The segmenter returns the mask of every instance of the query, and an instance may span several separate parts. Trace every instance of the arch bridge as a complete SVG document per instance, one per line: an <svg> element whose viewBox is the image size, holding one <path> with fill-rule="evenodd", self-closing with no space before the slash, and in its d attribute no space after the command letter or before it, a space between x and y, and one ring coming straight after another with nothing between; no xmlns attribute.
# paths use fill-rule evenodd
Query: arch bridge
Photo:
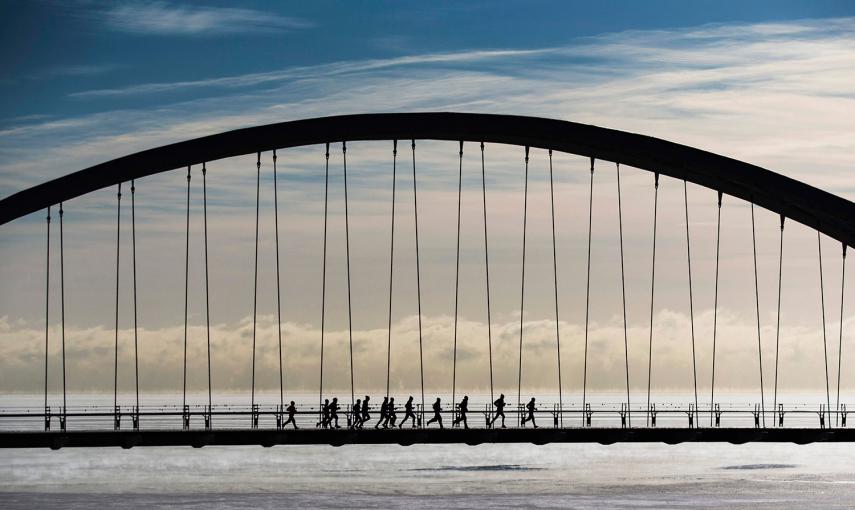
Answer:
<svg viewBox="0 0 855 510"><path fill-rule="evenodd" d="M146 150L87 168L15 193L0 201L0 226L38 211L46 211L47 264L50 268L51 218L60 240L60 282L64 276L62 233L65 211L75 198L109 187L117 187L116 219L120 230L122 184L130 191L132 223L136 184L147 176L187 168L187 237L185 279L184 385L181 404L139 405L139 366L135 366L136 392L133 404L121 404L118 395L118 347L119 283L121 237L116 233L116 331L113 406L78 409L66 405L64 283L61 288L62 405L49 407L48 374L51 310L45 306L44 366L45 384L43 409L0 409L0 447L114 446L244 444L320 444L375 443L592 442L651 441L669 443L688 441L744 442L755 441L853 441L855 436L846 426L847 410L840 394L846 249L855 245L855 203L755 165L652 137L559 120L518 116L439 112L347 115L293 121L236 130ZM457 186L457 251L453 374L457 374L457 328L460 264L460 224L464 150L480 152L489 355L490 395L483 402L463 403L455 377L449 386L450 403L425 394L422 353L421 288L418 282L420 390L406 408L399 402L392 412L399 418L412 411L407 428L376 428L361 423L363 415L391 414L375 405L354 408L352 331L350 341L350 398L340 411L323 402L333 396L324 385L324 305L321 312L319 391L317 401L289 405L282 374L282 333L279 327L279 395L276 403L263 402L256 394L255 372L258 265L258 206L262 159L272 158L275 191L276 161L290 148L321 145L325 155L323 274L319 287L326 294L328 195L331 151L341 151L344 182L348 325L351 321L350 244L347 217L347 171L348 143L366 141L389 141L392 176L392 251L395 227L395 174L399 159L409 159L403 167L412 172L417 283L422 276L419 266L418 213L431 213L416 201L416 143L422 140L454 141L460 164ZM208 374L207 405L190 405L187 399L187 285L191 170L200 166L204 192L208 165L220 159L256 154L255 292L253 305L252 390L244 406L214 406L210 381L210 331L208 335ZM778 402L777 344L774 382L764 381L754 215L755 205L780 216L779 303L784 226L789 219L816 231L822 283L822 236L840 244L842 272L839 290L841 319L837 345L825 334L826 304L823 294L822 313L826 389L819 405L787 406ZM689 210L686 182L717 192L718 215L715 275L715 312L718 306L719 242L723 197L739 198L750 204L757 329L757 403L728 405L715 400L715 327L713 333L710 395L699 395L693 308ZM520 293L519 384L517 395L497 400L493 382L493 353L490 318L490 270L485 152L494 144L518 146L525 175ZM660 175L684 182L687 274L691 325L693 392L688 401L659 407L651 393L657 209ZM588 310L591 293L591 231L595 176L601 168L616 172L622 285L625 368L625 394L617 401L599 403L588 387ZM523 333L529 154L536 149L549 154L556 353L558 357L554 401L527 404L522 397ZM558 288L552 155L555 151L589 158L585 343L581 392L565 392L561 370ZM652 173L654 204L651 244L650 332L647 380L631 385L627 336L623 233L620 205L621 164ZM385 398L392 396L389 387L393 261L390 253L388 351L375 353L387 362ZM133 229L134 356L137 350L136 295L136 235ZM276 204L277 309L281 320L279 265L279 212ZM203 193L206 292L208 283L207 192ZM837 350L837 381L829 377L829 351ZM468 414L468 421L440 429L431 417L445 417L447 426ZM646 386L646 400L631 399L632 392ZM46 270L46 294L50 294L50 271ZM498 425L496 414L504 407L506 414ZM767 386L775 386L771 400ZM536 418L541 427L530 427Z"/></svg>

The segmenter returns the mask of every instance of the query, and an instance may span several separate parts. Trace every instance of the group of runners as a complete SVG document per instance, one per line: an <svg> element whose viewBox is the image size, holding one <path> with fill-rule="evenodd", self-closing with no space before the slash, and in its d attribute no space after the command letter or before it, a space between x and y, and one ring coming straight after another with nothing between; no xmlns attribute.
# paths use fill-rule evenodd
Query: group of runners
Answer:
<svg viewBox="0 0 855 510"><path fill-rule="evenodd" d="M379 409L379 419L374 425L374 429L403 428L409 419L413 428L417 427L417 421L414 409L414 399L411 395L403 406L404 416L400 423L397 422L398 414L394 397L385 397ZM349 428L358 430L364 428L371 419L370 408L370 396L366 395L363 399L357 399L353 404ZM335 429L340 429L338 412L341 408L337 398L325 399L321 412L321 418L316 427ZM493 427L497 421L501 418L501 428L506 428L504 410L506 406L505 397L502 393L499 398L494 401L494 414L487 422L488 427ZM468 406L469 401L468 396L464 396L457 406L456 418L452 421L452 427L456 427L462 424L464 428L468 429L467 415L469 411ZM441 398L437 397L432 406L434 416L426 422L426 426L436 423L440 428L444 428L442 417L442 405ZM522 417L521 425L531 422L534 428L539 428L535 422L536 400L533 396L526 406L526 414ZM296 408L292 400L287 409L288 419L283 425L291 424L297 429L295 418Z"/></svg>

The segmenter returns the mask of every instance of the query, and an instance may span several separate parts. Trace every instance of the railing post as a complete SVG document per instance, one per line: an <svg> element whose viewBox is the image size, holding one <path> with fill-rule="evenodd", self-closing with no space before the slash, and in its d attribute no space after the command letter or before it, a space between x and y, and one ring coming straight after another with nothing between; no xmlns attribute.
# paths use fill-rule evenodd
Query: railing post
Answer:
<svg viewBox="0 0 855 510"><path fill-rule="evenodd" d="M251 413L251 429L258 429L259 417L259 404L252 404Z"/></svg>
<svg viewBox="0 0 855 510"><path fill-rule="evenodd" d="M114 406L114 430L120 430L121 426L121 410L120 406L116 405L118 406Z"/></svg>
<svg viewBox="0 0 855 510"><path fill-rule="evenodd" d="M784 408L783 404L779 404L778 407L778 427L783 427L784 425Z"/></svg>
<svg viewBox="0 0 855 510"><path fill-rule="evenodd" d="M586 403L585 406L584 412L585 416L585 424L587 427L591 427L592 420L592 416L593 412L591 411L591 407L590 403Z"/></svg>
<svg viewBox="0 0 855 510"><path fill-rule="evenodd" d="M206 405L204 420L205 429L209 431L212 427L212 406L210 405Z"/></svg>
<svg viewBox="0 0 855 510"><path fill-rule="evenodd" d="M716 428L720 427L721 419L722 412L719 404L717 402L714 407L715 411L714 410L715 418L715 426Z"/></svg>
<svg viewBox="0 0 855 510"><path fill-rule="evenodd" d="M133 430L139 430L139 406L135 405L133 408L132 421Z"/></svg>
<svg viewBox="0 0 855 510"><path fill-rule="evenodd" d="M49 406L45 406L44 411L44 430L46 431L50 431L51 419L51 413L50 408Z"/></svg>
<svg viewBox="0 0 855 510"><path fill-rule="evenodd" d="M190 430L190 410L189 405L183 405L182 410L182 430Z"/></svg>

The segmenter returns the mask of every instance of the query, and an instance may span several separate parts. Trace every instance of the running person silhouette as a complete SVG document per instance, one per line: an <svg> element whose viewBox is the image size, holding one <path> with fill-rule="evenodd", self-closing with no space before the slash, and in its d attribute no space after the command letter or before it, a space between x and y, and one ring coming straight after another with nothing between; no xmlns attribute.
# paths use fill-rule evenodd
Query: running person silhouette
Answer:
<svg viewBox="0 0 855 510"><path fill-rule="evenodd" d="M351 429L356 429L361 427L361 400L357 398L353 405L352 410L352 420L350 426Z"/></svg>
<svg viewBox="0 0 855 510"><path fill-rule="evenodd" d="M385 429L388 421L387 419L388 401L388 396L386 396L381 404L379 414L380 412L380 416L377 423L375 425L375 429L382 425Z"/></svg>
<svg viewBox="0 0 855 510"><path fill-rule="evenodd" d="M322 408L322 413L321 420L319 424L322 428L328 428L330 420L330 404L329 399L325 399Z"/></svg>
<svg viewBox="0 0 855 510"><path fill-rule="evenodd" d="M494 402L495 410L496 408L495 415L490 422L491 428L501 415L502 421L501 428L506 428L505 423L505 419L504 408L506 404L504 400L504 394L500 394L500 397Z"/></svg>
<svg viewBox="0 0 855 510"><path fill-rule="evenodd" d="M388 404L387 409L387 421L390 426L394 428L397 418L396 414L395 409L394 397L391 397Z"/></svg>
<svg viewBox="0 0 855 510"><path fill-rule="evenodd" d="M443 426L441 414L441 401L438 396L433 405L434 417L425 424L429 426L432 422L438 422L441 429L444 428Z"/></svg>
<svg viewBox="0 0 855 510"><path fill-rule="evenodd" d="M288 419L283 423L283 429L287 424L291 423L296 431L297 427L298 429L295 419L296 411L295 402L292 400L286 410L288 414Z"/></svg>
<svg viewBox="0 0 855 510"><path fill-rule="evenodd" d="M459 404L458 407L459 416L454 420L452 425L453 427L458 425L462 422L464 424L464 428L468 430L468 426L466 414L468 411L468 396L464 396L464 397Z"/></svg>
<svg viewBox="0 0 855 510"><path fill-rule="evenodd" d="M403 419L399 425L399 429L402 428L405 423L408 419L412 418L412 427L415 428L416 426L416 417L413 411L413 396L410 396L404 407L405 411L405 415Z"/></svg>
<svg viewBox="0 0 855 510"><path fill-rule="evenodd" d="M362 401L361 419L360 428L362 428L364 424L368 422L371 418L369 412L369 400L370 398L367 394Z"/></svg>
<svg viewBox="0 0 855 510"><path fill-rule="evenodd" d="M522 418L522 424L524 427L526 422L530 421L534 427L534 428L538 428L535 421L534 413L536 410L535 403L535 399L533 396L526 406L527 412L527 416Z"/></svg>
<svg viewBox="0 0 855 510"><path fill-rule="evenodd" d="M329 425L332 429L333 425L333 420L335 424L334 427L335 429L341 428L338 423L338 415L337 413L340 408L337 398L338 397L334 397L331 402L329 408Z"/></svg>

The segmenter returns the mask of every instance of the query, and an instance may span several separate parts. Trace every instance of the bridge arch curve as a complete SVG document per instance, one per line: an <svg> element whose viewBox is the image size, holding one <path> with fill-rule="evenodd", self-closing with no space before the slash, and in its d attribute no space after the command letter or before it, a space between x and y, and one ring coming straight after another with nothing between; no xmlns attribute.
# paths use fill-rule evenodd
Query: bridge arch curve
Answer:
<svg viewBox="0 0 855 510"><path fill-rule="evenodd" d="M72 173L16 193L0 201L0 225L55 204L122 182L188 166L261 151L344 141L367 141L401 139L425 139L509 144L558 151L618 163L688 181L750 202L817 230L849 246L855 246L855 203L801 182L751 164L695 148L644 135L566 121L524 116L444 112L382 113L334 116L291 121L235 130L176 143L131 154Z"/></svg>

